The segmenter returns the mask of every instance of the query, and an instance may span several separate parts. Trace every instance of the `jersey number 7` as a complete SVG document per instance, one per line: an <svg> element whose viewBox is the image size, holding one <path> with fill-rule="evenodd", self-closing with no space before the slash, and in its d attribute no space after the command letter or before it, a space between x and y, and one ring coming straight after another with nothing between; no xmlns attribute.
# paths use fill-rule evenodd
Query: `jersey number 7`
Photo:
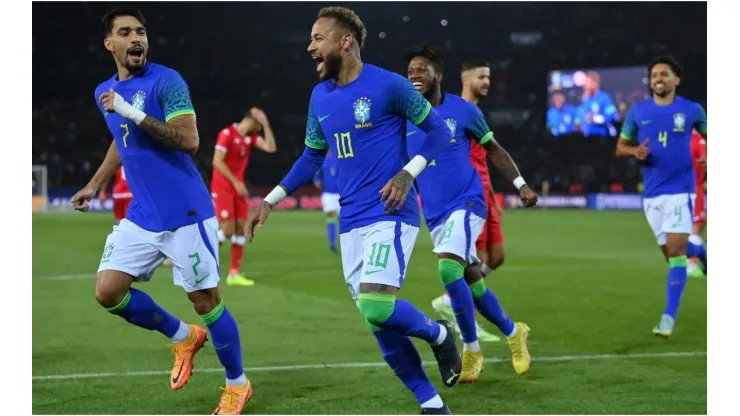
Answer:
<svg viewBox="0 0 740 416"><path fill-rule="evenodd" d="M127 123L124 123L119 126L125 130L125 132L122 138L124 148L127 147L127 138L129 135L129 128Z"/></svg>

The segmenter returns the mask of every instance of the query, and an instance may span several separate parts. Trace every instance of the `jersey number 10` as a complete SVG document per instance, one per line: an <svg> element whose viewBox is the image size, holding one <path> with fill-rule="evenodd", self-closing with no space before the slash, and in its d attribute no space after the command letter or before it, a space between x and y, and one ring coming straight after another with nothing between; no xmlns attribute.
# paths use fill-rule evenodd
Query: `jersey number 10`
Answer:
<svg viewBox="0 0 740 416"><path fill-rule="evenodd" d="M663 146L664 148L667 147L668 135L667 131L662 131L664 132L659 132L659 133L658 137L660 142Z"/></svg>
<svg viewBox="0 0 740 416"><path fill-rule="evenodd" d="M349 158L354 157L350 132L344 133L334 133L334 137L336 141L337 155L337 159Z"/></svg>

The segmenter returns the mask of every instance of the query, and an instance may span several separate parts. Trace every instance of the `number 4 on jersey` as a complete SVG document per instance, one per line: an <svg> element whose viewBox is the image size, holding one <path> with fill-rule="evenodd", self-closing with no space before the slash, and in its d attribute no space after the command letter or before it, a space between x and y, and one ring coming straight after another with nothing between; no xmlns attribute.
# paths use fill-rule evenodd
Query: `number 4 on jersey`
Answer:
<svg viewBox="0 0 740 416"><path fill-rule="evenodd" d="M661 144L662 144L664 148L667 147L668 135L667 131L662 131L664 132L659 132L659 137L658 137Z"/></svg>

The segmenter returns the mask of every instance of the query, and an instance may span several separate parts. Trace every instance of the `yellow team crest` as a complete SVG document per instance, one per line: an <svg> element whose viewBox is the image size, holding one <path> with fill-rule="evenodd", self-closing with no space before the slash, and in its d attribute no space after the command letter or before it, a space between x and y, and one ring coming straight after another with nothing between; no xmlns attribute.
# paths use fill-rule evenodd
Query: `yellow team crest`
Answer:
<svg viewBox="0 0 740 416"><path fill-rule="evenodd" d="M371 115L371 100L367 97L361 97L353 103L354 118L357 123L354 127L358 129L363 128L372 127L372 123L369 122Z"/></svg>
<svg viewBox="0 0 740 416"><path fill-rule="evenodd" d="M674 123L674 127L673 131L676 132L683 132L686 121L686 116L682 113L675 113L673 116Z"/></svg>

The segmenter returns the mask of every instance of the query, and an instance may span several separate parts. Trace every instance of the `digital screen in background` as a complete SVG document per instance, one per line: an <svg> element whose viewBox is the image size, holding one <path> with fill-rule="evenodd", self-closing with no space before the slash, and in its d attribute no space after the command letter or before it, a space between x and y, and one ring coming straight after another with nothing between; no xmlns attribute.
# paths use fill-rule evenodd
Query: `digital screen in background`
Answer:
<svg viewBox="0 0 740 416"><path fill-rule="evenodd" d="M554 137L572 134L581 134L587 137L616 137L619 133L619 127L627 111L633 104L649 97L649 81L646 67L620 67L611 68L553 71L548 74L548 99L547 126Z"/></svg>

